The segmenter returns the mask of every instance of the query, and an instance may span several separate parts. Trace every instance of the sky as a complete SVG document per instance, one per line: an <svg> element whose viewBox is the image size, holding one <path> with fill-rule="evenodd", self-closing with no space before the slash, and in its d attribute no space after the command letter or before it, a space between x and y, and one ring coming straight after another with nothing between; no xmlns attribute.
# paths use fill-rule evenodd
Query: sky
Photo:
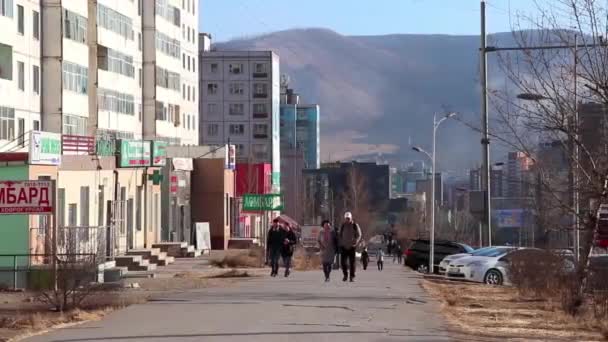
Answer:
<svg viewBox="0 0 608 342"><path fill-rule="evenodd" d="M223 41L293 28L321 27L331 29L345 35L376 35L400 33L450 34L463 35L480 34L480 19L479 0L301 0L297 1L281 0L199 0L199 7L201 11L199 31L211 33L215 41ZM489 33L509 31L512 26L510 22L519 13L534 13L534 0L489 0L487 8L487 25Z"/></svg>

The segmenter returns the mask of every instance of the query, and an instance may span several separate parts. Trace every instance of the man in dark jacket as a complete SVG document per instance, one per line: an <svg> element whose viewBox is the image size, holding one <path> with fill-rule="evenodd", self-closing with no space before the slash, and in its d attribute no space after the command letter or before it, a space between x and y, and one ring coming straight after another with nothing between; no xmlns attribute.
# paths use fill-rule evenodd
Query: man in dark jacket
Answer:
<svg viewBox="0 0 608 342"><path fill-rule="evenodd" d="M267 235L267 243L266 247L267 251L267 260L269 261L271 268L271 276L275 278L278 273L279 267L279 260L283 244L283 238L284 234L282 229L280 228L278 219L275 219Z"/></svg>
<svg viewBox="0 0 608 342"><path fill-rule="evenodd" d="M343 276L343 281L347 281L349 278L349 269L350 271L350 281L354 282L355 277L356 263L355 261L356 257L356 249L361 239L362 234L359 225L353 220L352 213L346 212L344 216L344 222L340 229L339 238L341 261L342 268L344 277Z"/></svg>
<svg viewBox="0 0 608 342"><path fill-rule="evenodd" d="M297 237L295 233L288 223L286 223L283 228L283 233L282 240L283 238L283 243L281 251L281 255L283 259L283 263L285 268L285 277L288 277L290 273L291 261L297 242Z"/></svg>

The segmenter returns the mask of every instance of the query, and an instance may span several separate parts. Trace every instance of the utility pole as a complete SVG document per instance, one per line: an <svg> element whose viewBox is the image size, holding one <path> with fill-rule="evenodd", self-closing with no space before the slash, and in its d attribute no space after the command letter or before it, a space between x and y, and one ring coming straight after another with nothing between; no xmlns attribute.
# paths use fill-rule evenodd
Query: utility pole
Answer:
<svg viewBox="0 0 608 342"><path fill-rule="evenodd" d="M481 66L480 74L482 94L481 101L481 108L483 136L481 142L483 149L483 170L481 174L482 189L484 190L484 217L488 235L488 246L492 246L491 210L491 195L490 190L491 186L490 155L489 122L488 117L487 60L487 51L486 20L486 4L485 0L481 0L481 33L480 38L481 46L480 50Z"/></svg>
<svg viewBox="0 0 608 342"><path fill-rule="evenodd" d="M573 134L572 164L573 162L572 171L572 185L574 220L573 224L574 226L574 257L576 262L578 262L580 257L580 221L579 217L580 203L578 184L579 182L578 175L579 161L579 149L578 142L579 138L578 133L580 127L579 124L578 101L577 81L578 59L578 34L575 34L574 41L575 46L573 55L574 55L573 79L574 87L573 91L574 97Z"/></svg>

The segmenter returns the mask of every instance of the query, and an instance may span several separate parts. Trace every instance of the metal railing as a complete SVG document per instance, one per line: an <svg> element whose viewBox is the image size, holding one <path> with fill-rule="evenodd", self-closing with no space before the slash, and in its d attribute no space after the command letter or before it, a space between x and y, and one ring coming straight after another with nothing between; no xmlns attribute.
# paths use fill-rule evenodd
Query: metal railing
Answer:
<svg viewBox="0 0 608 342"><path fill-rule="evenodd" d="M26 288L28 283L28 273L38 270L42 272L46 272L50 275L52 271L52 266L53 254L42 254L30 253L28 254L0 254L0 286L4 286L13 289ZM60 253L56 255L59 268L66 265L76 265L80 264L84 265L88 264L91 266L97 267L100 262L96 254L76 253ZM8 272L9 276L5 276Z"/></svg>

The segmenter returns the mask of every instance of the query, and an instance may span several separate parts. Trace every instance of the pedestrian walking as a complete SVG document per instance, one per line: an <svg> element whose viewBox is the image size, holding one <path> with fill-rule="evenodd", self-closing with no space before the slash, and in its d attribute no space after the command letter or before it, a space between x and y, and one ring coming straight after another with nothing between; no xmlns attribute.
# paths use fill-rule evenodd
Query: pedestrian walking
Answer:
<svg viewBox="0 0 608 342"><path fill-rule="evenodd" d="M402 248L400 244L398 244L396 248L397 257L398 261L398 264L402 264L403 256L403 252Z"/></svg>
<svg viewBox="0 0 608 342"><path fill-rule="evenodd" d="M384 258L384 250L381 248L379 248L376 255L377 263L378 270L381 271L383 270Z"/></svg>
<svg viewBox="0 0 608 342"><path fill-rule="evenodd" d="M340 228L339 238L340 244L341 263L343 274L343 281L347 281L349 278L352 283L355 279L356 263L356 248L360 241L362 233L359 225L353 220L352 212L346 212L344 216L344 221Z"/></svg>
<svg viewBox="0 0 608 342"><path fill-rule="evenodd" d="M275 278L278 273L279 267L279 259L281 254L281 250L283 245L283 238L284 234L280 226L278 219L275 219L267 235L266 253L267 257L267 263L269 263L271 267L271 276Z"/></svg>
<svg viewBox="0 0 608 342"><path fill-rule="evenodd" d="M283 238L281 251L281 255L283 259L283 263L285 268L285 272L284 276L287 277L290 275L291 262L295 249L297 242L297 237L295 233L288 223L283 228L284 231L282 237Z"/></svg>
<svg viewBox="0 0 608 342"><path fill-rule="evenodd" d="M317 239L321 252L321 259L325 278L325 282L329 282L332 269L336 253L338 246L338 239L335 230L333 230L329 220L324 220L322 223L322 229L319 233L318 239Z"/></svg>
<svg viewBox="0 0 608 342"><path fill-rule="evenodd" d="M363 270L366 270L369 262L369 254L367 248L368 247L365 247L361 254L361 260L363 268Z"/></svg>

